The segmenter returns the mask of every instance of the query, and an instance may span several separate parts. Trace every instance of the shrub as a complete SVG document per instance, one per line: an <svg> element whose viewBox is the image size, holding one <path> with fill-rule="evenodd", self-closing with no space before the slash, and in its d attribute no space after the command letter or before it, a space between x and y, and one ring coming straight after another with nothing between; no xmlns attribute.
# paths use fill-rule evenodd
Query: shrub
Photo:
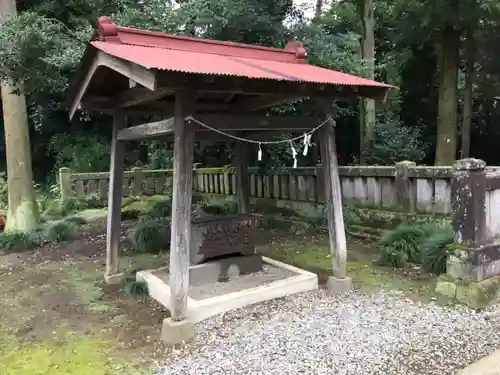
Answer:
<svg viewBox="0 0 500 375"><path fill-rule="evenodd" d="M31 249L39 246L41 242L35 231L32 233L28 233L17 231L9 231L0 233L0 251L23 250Z"/></svg>
<svg viewBox="0 0 500 375"><path fill-rule="evenodd" d="M192 194L192 204L194 205L198 204L203 203L205 202L205 198L204 198L203 194L196 192Z"/></svg>
<svg viewBox="0 0 500 375"><path fill-rule="evenodd" d="M454 235L451 228L436 228L424 241L422 245L422 255L421 260L423 269L427 271L438 275L446 272L447 257L453 250L449 247L454 241Z"/></svg>
<svg viewBox="0 0 500 375"><path fill-rule="evenodd" d="M141 211L142 210L125 208L125 209L121 211L121 219L122 221L129 220L135 220L139 218L142 213Z"/></svg>
<svg viewBox="0 0 500 375"><path fill-rule="evenodd" d="M381 241L383 248L387 248L387 254L398 253L402 253L406 255L406 260L410 262L419 263L421 259L421 255L420 251L422 243L432 229L430 226L423 226L402 224L391 230L389 230L382 236Z"/></svg>
<svg viewBox="0 0 500 375"><path fill-rule="evenodd" d="M59 202L60 211L63 216L66 216L67 214L87 208L85 204L85 201L74 198L70 198L70 199L62 201Z"/></svg>
<svg viewBox="0 0 500 375"><path fill-rule="evenodd" d="M50 203L47 207L43 215L47 220L53 220L60 219L74 212L80 211L87 208L98 208L94 205L98 204L94 202L94 198L90 198L90 200L80 200L75 198L71 198L64 201L57 200ZM93 202L89 204L94 206L91 207L90 207L88 202Z"/></svg>
<svg viewBox="0 0 500 375"><path fill-rule="evenodd" d="M284 217L292 217L296 215L296 213L294 209L293 208L285 207L277 207L277 213L280 215Z"/></svg>
<svg viewBox="0 0 500 375"><path fill-rule="evenodd" d="M63 210L59 201L55 201L50 203L44 212L43 215L44 220L50 220L61 219L64 215Z"/></svg>
<svg viewBox="0 0 500 375"><path fill-rule="evenodd" d="M81 226L86 224L87 222L83 217L77 216L71 216L64 219L66 222L71 223L77 226Z"/></svg>
<svg viewBox="0 0 500 375"><path fill-rule="evenodd" d="M106 206L106 203L104 199L97 195L90 195L79 202L80 208L81 209L93 209L102 208Z"/></svg>
<svg viewBox="0 0 500 375"><path fill-rule="evenodd" d="M328 223L324 212L315 212L307 216L307 220L312 226L312 227L317 229L326 227Z"/></svg>
<svg viewBox="0 0 500 375"><path fill-rule="evenodd" d="M128 280L125 286L124 290L126 294L135 297L140 297L147 296L148 294L148 287L146 283L141 281L137 281L133 279L129 280Z"/></svg>
<svg viewBox="0 0 500 375"><path fill-rule="evenodd" d="M261 223L261 227L265 229L274 229L278 227L279 223L277 218L273 216L266 216L262 218Z"/></svg>
<svg viewBox="0 0 500 375"><path fill-rule="evenodd" d="M169 200L161 200L156 202L150 207L146 213L146 217L147 216L151 218L157 218L157 219L170 217L172 213L172 202Z"/></svg>
<svg viewBox="0 0 500 375"><path fill-rule="evenodd" d="M204 205L203 204L202 208L205 213L215 215L220 215L235 214L239 212L238 203L234 200L221 199Z"/></svg>
<svg viewBox="0 0 500 375"><path fill-rule="evenodd" d="M232 200L229 200L224 203L224 209L226 213L231 214L237 214L239 211L238 203L236 201Z"/></svg>
<svg viewBox="0 0 500 375"><path fill-rule="evenodd" d="M203 206L203 211L208 214L217 215L225 215L226 213L223 203L217 202L213 203L207 204Z"/></svg>
<svg viewBox="0 0 500 375"><path fill-rule="evenodd" d="M133 233L132 238L133 249L139 252L157 254L170 242L170 229L163 227L157 220L140 220Z"/></svg>
<svg viewBox="0 0 500 375"><path fill-rule="evenodd" d="M7 173L3 171L1 172L0 173L0 208L7 208L8 206L8 192Z"/></svg>
<svg viewBox="0 0 500 375"><path fill-rule="evenodd" d="M408 259L408 257L406 253L400 249L388 246L382 248L382 250L379 256L375 262L377 265L395 268L401 268L405 266Z"/></svg>
<svg viewBox="0 0 500 375"><path fill-rule="evenodd" d="M50 241L59 242L66 241L75 237L77 231L77 227L73 222L67 221L59 220L61 221L50 222L52 223L46 223L42 230L42 232L45 238Z"/></svg>

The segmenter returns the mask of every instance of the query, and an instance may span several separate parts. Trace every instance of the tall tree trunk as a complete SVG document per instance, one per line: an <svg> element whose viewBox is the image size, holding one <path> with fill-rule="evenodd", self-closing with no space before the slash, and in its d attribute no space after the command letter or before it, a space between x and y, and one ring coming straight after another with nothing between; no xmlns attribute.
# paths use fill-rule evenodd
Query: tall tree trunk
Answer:
<svg viewBox="0 0 500 375"><path fill-rule="evenodd" d="M314 19L317 20L321 17L322 14L323 0L316 0L315 9L315 15Z"/></svg>
<svg viewBox="0 0 500 375"><path fill-rule="evenodd" d="M471 126L473 102L474 65L475 57L475 46L474 29L470 28L467 32L465 51L465 75L465 84L463 100L464 100L463 109L462 131L461 154L461 158L468 158L470 155L471 133Z"/></svg>
<svg viewBox="0 0 500 375"><path fill-rule="evenodd" d="M29 231L34 229L37 224L39 210L35 197L33 182L29 131L25 97L21 93L22 87L12 85L7 82L1 82L1 95L5 135L6 154L8 185L8 210L6 226L5 230L12 230ZM16 0L0 0L0 24L16 14Z"/></svg>
<svg viewBox="0 0 500 375"><path fill-rule="evenodd" d="M446 166L451 165L456 161L457 115L458 75L459 57L459 50L460 32L451 27L446 27L442 33L439 48L439 87L438 110L437 141L435 165L440 166Z"/></svg>
<svg viewBox="0 0 500 375"><path fill-rule="evenodd" d="M375 71L375 39L374 32L375 26L374 7L373 0L358 0L357 8L361 23L361 53L365 66L365 75L367 78L374 79ZM364 159L363 154L364 150L371 146L374 140L374 132L376 116L375 105L375 101L371 99L360 99L360 162L364 165Z"/></svg>

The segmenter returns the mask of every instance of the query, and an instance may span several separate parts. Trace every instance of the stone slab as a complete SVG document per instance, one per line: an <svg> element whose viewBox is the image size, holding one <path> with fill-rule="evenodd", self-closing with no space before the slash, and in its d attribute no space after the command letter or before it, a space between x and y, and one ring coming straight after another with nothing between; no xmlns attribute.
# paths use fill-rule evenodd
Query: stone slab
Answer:
<svg viewBox="0 0 500 375"><path fill-rule="evenodd" d="M195 335L195 330L194 326L190 321L186 320L179 321L175 321L170 318L166 318L163 322L160 339L167 344L172 345L188 342L194 339Z"/></svg>
<svg viewBox="0 0 500 375"><path fill-rule="evenodd" d="M329 276L327 282L327 295L329 296L333 296L340 293L346 293L352 290L352 282L351 278L348 277L341 279L331 276Z"/></svg>
<svg viewBox="0 0 500 375"><path fill-rule="evenodd" d="M500 260L492 260L492 261L474 265L470 261L461 259L454 256L450 256L447 261L447 265L446 267L448 275L454 278L466 280L478 281L482 281L495 276L500 275Z"/></svg>
<svg viewBox="0 0 500 375"><path fill-rule="evenodd" d="M454 299L460 303L475 309L483 309L499 301L500 301L500 276L492 277L479 282L454 278L448 275L441 275L438 279L435 291L437 293Z"/></svg>
<svg viewBox="0 0 500 375"><path fill-rule="evenodd" d="M500 375L500 349L491 354L482 358L476 362L458 372L457 375Z"/></svg>
<svg viewBox="0 0 500 375"><path fill-rule="evenodd" d="M190 285L200 285L206 283L211 283L219 281L224 281L230 278L261 271L263 266L262 256L256 254L248 256L238 256L225 258L211 261L190 267Z"/></svg>
<svg viewBox="0 0 500 375"><path fill-rule="evenodd" d="M457 286L453 281L438 279L435 290L435 292L441 295L443 295L450 298L456 298Z"/></svg>

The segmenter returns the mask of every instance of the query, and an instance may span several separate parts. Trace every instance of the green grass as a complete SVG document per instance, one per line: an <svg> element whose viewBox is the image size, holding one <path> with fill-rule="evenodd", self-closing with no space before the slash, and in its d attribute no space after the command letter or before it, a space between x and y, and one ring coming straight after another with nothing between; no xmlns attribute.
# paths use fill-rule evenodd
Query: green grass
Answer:
<svg viewBox="0 0 500 375"><path fill-rule="evenodd" d="M369 259L373 253L372 248L360 248L359 244L352 245L348 244L349 252L356 260L350 259L347 264L348 276L352 279L354 287L369 293L375 292L379 290L395 290L404 293L407 297L422 300L434 300L439 298L434 292L436 278L425 275L421 275L417 270L410 275L396 272L390 269L374 265ZM271 247L267 246L259 248L259 253L274 259L285 262L318 274L320 282L325 282L328 276L332 275L332 262L328 247L324 244L318 243L311 245L299 245L291 243ZM362 252L366 254L352 254L354 252Z"/></svg>
<svg viewBox="0 0 500 375"><path fill-rule="evenodd" d="M109 342L97 337L79 337L68 334L64 341L55 344L49 341L38 343L25 343L13 338L7 340L3 338L0 342L0 374L5 375L112 375L134 375L140 373L132 366L121 363L118 368L109 358Z"/></svg>

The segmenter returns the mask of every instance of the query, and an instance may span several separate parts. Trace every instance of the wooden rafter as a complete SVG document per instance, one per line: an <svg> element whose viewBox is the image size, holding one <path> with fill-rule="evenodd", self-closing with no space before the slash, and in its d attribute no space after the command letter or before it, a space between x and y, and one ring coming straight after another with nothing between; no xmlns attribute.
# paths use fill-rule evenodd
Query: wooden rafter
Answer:
<svg viewBox="0 0 500 375"><path fill-rule="evenodd" d="M259 96L252 98L242 100L236 103L237 110L248 112L254 112L263 109L292 102L296 100L301 98L301 96L285 94L282 94L274 96Z"/></svg>
<svg viewBox="0 0 500 375"><path fill-rule="evenodd" d="M118 132L117 136L119 140L138 140L151 138L165 136L174 133L175 125L174 118L170 118L165 120L138 125L123 129Z"/></svg>
<svg viewBox="0 0 500 375"><path fill-rule="evenodd" d="M144 87L135 87L130 89L119 95L114 104L116 106L122 108L131 107L160 99L166 96L174 93L174 90L166 88L160 88L155 91L151 91Z"/></svg>
<svg viewBox="0 0 500 375"><path fill-rule="evenodd" d="M156 74L152 71L136 64L123 60L102 52L98 51L95 56L80 85L76 94L72 100L70 107L70 120L78 108L97 69L103 66L119 73L140 85L153 92L156 90L157 86ZM132 88L129 90L133 90L136 88Z"/></svg>
<svg viewBox="0 0 500 375"><path fill-rule="evenodd" d="M386 90L377 87L363 86L335 86L316 83L307 83L284 81L273 81L258 79L246 79L239 77L216 77L205 75L196 75L174 72L163 72L149 70L134 64L125 62L112 56L101 53L97 56L107 56L97 58L85 79L82 89L87 87L96 69L95 64L107 66L112 69L123 74L139 84L119 93L115 97L100 98L96 107L96 98L88 97L82 106L87 109L100 109L132 108L136 106L148 104L172 94L177 90L183 90L187 87L195 88L197 93L225 94L234 101L236 95L255 95L255 98L237 100L233 105L233 110L250 112L290 102L305 97L327 97L341 99L364 97L383 100ZM81 91L73 103L77 105L81 100L85 90ZM229 105L227 100L220 103L222 105ZM71 115L77 107L72 108ZM130 78L131 74L136 78Z"/></svg>

